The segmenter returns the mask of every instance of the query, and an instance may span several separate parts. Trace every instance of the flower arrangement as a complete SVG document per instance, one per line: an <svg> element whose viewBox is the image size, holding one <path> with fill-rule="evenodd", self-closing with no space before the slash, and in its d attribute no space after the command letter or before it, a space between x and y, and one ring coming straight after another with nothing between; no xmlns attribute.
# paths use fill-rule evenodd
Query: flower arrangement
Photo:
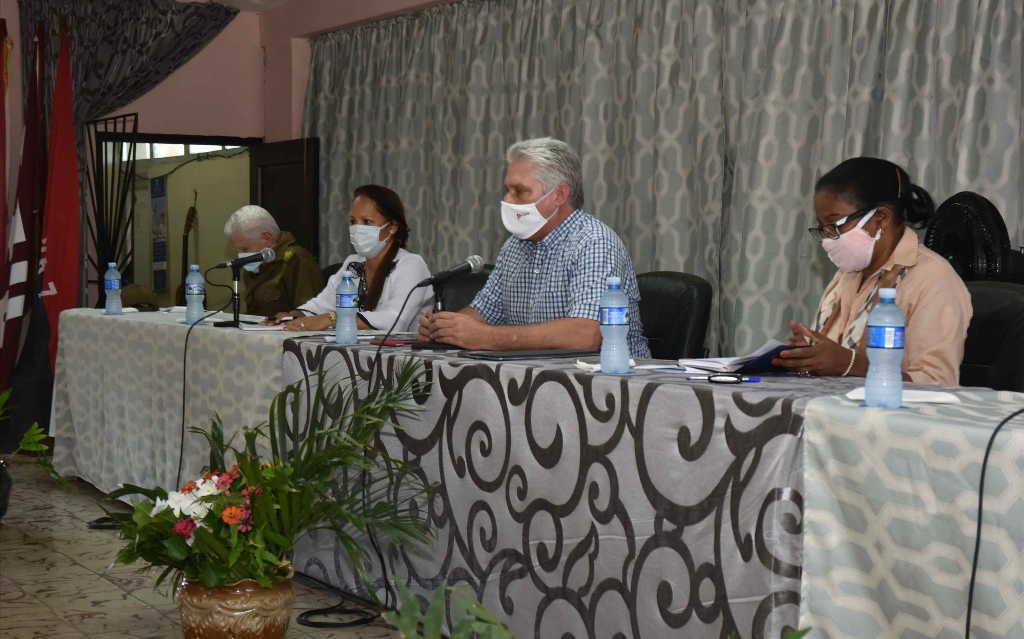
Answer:
<svg viewBox="0 0 1024 639"><path fill-rule="evenodd" d="M427 488L404 462L386 456L377 439L382 426L393 425L396 417L410 412L407 406L419 383L420 366L410 361L357 402L337 385L326 389L319 378L311 394L297 384L287 387L273 400L267 425L241 431L245 445L235 449L230 438L225 442L223 424L215 417L208 429L190 428L209 442L210 462L204 473L171 492L128 485L110 495L114 497L136 494L144 497L129 513L107 513L118 522L122 538L129 543L117 553L117 562L130 564L140 560L162 569L157 585L173 575L175 587L182 585L182 576L211 589L251 578L265 588L291 577L289 557L298 536L312 528L329 528L338 534L358 571L363 554L354 536L371 529L380 536L399 542L421 542L427 540L426 527L418 510L409 506ZM229 454L235 462L227 464Z"/></svg>

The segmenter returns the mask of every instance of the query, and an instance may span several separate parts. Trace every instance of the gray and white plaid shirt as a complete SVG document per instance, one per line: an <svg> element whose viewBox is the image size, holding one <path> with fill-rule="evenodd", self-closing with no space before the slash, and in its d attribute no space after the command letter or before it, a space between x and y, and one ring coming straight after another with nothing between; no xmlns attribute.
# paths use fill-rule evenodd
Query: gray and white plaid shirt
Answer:
<svg viewBox="0 0 1024 639"><path fill-rule="evenodd" d="M640 296L633 265L622 241L612 229L594 217L578 209L538 243L511 237L506 241L499 252L494 268L486 284L470 305L489 323L496 325L528 325L566 318L599 319L599 300L606 288L606 278L613 275L621 278L624 292L630 302L628 339L631 355L635 358L650 358L650 352L643 330L638 307Z"/></svg>

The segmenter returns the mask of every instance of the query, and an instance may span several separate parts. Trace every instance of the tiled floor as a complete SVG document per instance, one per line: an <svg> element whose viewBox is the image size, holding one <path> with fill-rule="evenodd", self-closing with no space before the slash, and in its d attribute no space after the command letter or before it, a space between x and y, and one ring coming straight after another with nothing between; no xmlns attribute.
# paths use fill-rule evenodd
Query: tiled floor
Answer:
<svg viewBox="0 0 1024 639"><path fill-rule="evenodd" d="M33 463L15 459L10 467L15 482L8 511L0 525L0 636L4 639L46 638L51 639L162 639L182 636L176 604L166 593L153 591L154 572L141 573L136 566L112 565L112 561L121 544L114 530L90 530L85 523L105 514L97 504L104 496L86 483L75 482L71 491L63 489ZM397 639L400 635L381 622L354 630L308 628L297 624L293 618L287 639ZM295 615L305 610L333 605L340 599L335 594L296 582Z"/></svg>

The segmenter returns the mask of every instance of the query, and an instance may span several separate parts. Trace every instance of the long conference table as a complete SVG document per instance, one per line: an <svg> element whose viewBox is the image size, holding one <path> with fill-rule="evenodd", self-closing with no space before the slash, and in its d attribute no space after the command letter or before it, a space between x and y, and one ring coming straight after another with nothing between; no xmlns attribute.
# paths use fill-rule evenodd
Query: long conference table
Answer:
<svg viewBox="0 0 1024 639"><path fill-rule="evenodd" d="M416 400L417 412L381 441L392 455L408 460L439 488L422 507L436 536L428 549L383 547L383 566L372 552L367 568L379 596L397 581L426 596L441 584L464 584L519 637L778 637L786 627L812 628L813 637L936 637L962 634L973 549L981 459L992 430L1002 418L1024 405L1024 394L969 388L950 389L961 401L954 405L927 404L891 411L864 408L843 396L860 380L781 377L735 386L686 381L679 373L646 370L630 375L597 375L576 368L573 359L485 363L451 354L388 349L377 366L370 346L339 347L318 338L197 326L189 340L185 421L201 426L219 411L228 431L264 421L270 398L286 384L325 374L361 397L410 356L423 363L428 387ZM109 491L124 482L174 487L180 447L183 342L186 328L157 313L111 318L78 309L62 313L52 428L57 469ZM1024 419L1007 424L994 445L985 486L984 534L973 615L974 636L1024 637ZM342 549L328 533L310 533L295 548L296 569L353 592L362 592ZM205 448L197 436L186 435L183 477L194 475L205 462Z"/></svg>

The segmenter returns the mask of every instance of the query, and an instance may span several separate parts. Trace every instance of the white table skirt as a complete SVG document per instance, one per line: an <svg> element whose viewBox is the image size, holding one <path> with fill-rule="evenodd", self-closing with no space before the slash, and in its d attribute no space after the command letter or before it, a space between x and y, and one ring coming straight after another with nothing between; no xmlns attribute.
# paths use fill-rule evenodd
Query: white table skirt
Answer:
<svg viewBox="0 0 1024 639"><path fill-rule="evenodd" d="M55 439L54 464L59 473L81 477L106 493L126 483L174 490L181 448L183 351L188 326L181 323L183 313L134 313L107 317L98 309L71 309L61 314L51 427ZM181 483L195 476L208 461L208 446L200 436L186 432L189 426L207 426L214 415L219 414L228 433L266 421L270 402L283 386L281 375L282 342L296 334L281 332L250 332L201 324L189 336L187 380L185 387L185 419L184 454Z"/></svg>

